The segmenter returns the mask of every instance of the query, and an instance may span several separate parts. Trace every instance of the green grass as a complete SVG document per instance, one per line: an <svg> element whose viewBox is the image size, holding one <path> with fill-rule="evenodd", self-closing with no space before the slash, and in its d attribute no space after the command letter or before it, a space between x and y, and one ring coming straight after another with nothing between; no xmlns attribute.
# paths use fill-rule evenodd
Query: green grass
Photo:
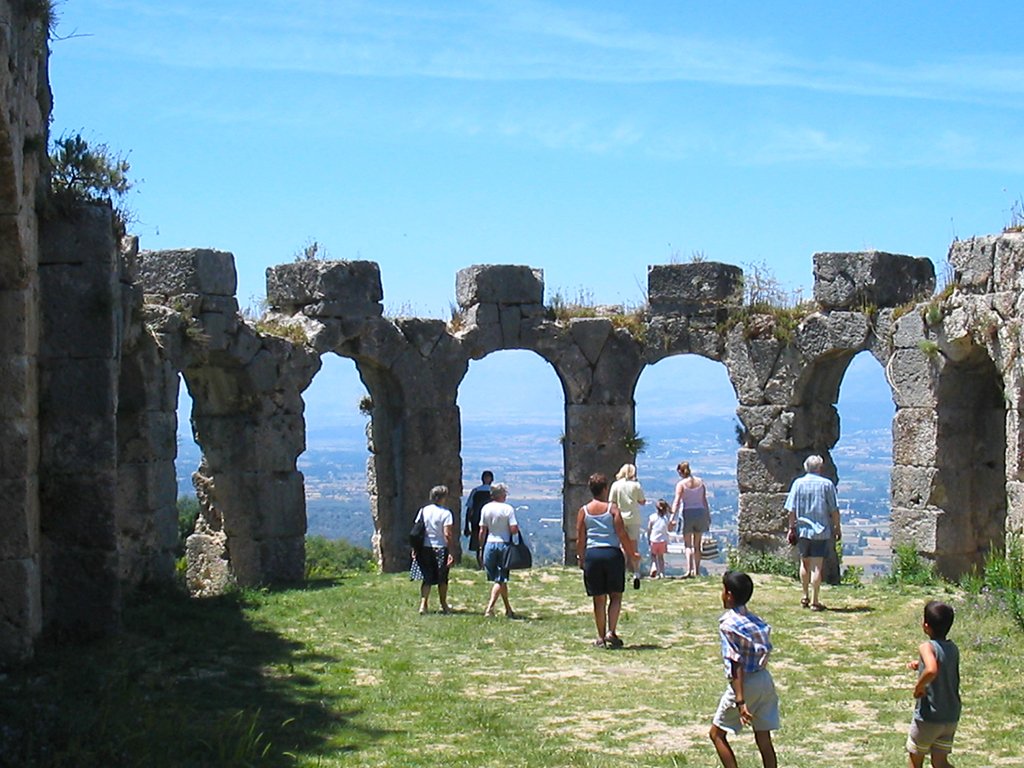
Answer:
<svg viewBox="0 0 1024 768"><path fill-rule="evenodd" d="M620 631L627 647L616 651L590 648L594 624L578 570L553 566L515 574L510 595L522 621L481 616L489 588L480 571L456 569L449 594L456 614L417 616L417 586L402 575L357 574L295 590L253 592L200 602L164 595L128 608L121 636L82 648L41 650L34 664L0 677L0 765L63 766L577 766L581 768L714 767L716 759L706 733L724 683L717 639L720 585L718 579L646 581L639 592L628 590ZM784 576L758 575L751 607L774 626L771 665L782 699L783 729L775 735L781 765L797 768L828 764L902 766L914 674L905 668L921 640L921 608L932 596L952 602L959 612L951 636L961 646L964 711L954 756L957 766L1024 766L1019 737L1024 708L1018 682L1024 675L1023 636L999 602L944 586L868 584L860 588L825 587L822 599L833 609L820 615L799 608L799 585ZM732 739L741 765L760 765L751 735Z"/></svg>

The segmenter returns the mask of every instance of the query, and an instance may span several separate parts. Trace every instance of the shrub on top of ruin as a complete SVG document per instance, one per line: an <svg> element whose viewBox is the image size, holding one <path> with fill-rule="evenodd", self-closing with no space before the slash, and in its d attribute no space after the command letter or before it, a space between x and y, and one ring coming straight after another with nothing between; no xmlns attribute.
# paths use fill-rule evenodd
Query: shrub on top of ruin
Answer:
<svg viewBox="0 0 1024 768"><path fill-rule="evenodd" d="M789 344L794 340L800 323L819 309L817 302L804 300L800 290L787 291L765 262L744 265L743 285L744 297L744 306L730 312L729 316L718 328L718 332L727 333L737 326L742 324L745 339L765 338L770 336L783 344Z"/></svg>
<svg viewBox="0 0 1024 768"><path fill-rule="evenodd" d="M1010 220L1006 227L1004 227L1004 233L1020 232L1024 232L1024 195L1020 195L1012 204L1010 210Z"/></svg>
<svg viewBox="0 0 1024 768"><path fill-rule="evenodd" d="M449 302L449 310L450 316L447 324L450 332L454 333L458 333L466 327L466 316L465 311L454 302Z"/></svg>
<svg viewBox="0 0 1024 768"><path fill-rule="evenodd" d="M316 239L308 238L303 246L292 255L295 262L322 261L328 259L329 255L327 249L320 244Z"/></svg>
<svg viewBox="0 0 1024 768"><path fill-rule="evenodd" d="M566 322L575 318L589 318L598 317L594 302L592 293L580 287L576 299L571 299L564 295L560 289L554 292L547 307L549 319L559 322Z"/></svg>
<svg viewBox="0 0 1024 768"><path fill-rule="evenodd" d="M126 156L114 152L104 143L89 144L79 132L74 135L65 134L53 141L49 154L51 200L59 207L68 207L76 204L107 203L112 206L115 228L119 236L126 235L128 226L135 220L134 213L124 205L124 198L134 185L129 176L131 167Z"/></svg>
<svg viewBox="0 0 1024 768"><path fill-rule="evenodd" d="M282 321L274 318L257 320L253 324L253 328L259 333L285 339L295 344L303 345L308 344L308 340L305 330L297 323L291 323Z"/></svg>

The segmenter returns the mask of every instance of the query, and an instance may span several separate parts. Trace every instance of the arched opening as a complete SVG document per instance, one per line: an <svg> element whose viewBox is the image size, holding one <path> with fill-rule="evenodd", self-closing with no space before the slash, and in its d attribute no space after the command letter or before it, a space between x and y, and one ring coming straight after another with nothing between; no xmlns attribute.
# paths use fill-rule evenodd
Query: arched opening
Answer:
<svg viewBox="0 0 1024 768"><path fill-rule="evenodd" d="M367 494L367 429L372 403L353 360L329 354L322 357L320 369L303 395L306 432L306 446L297 463L304 476L308 536L322 536L329 539L343 539L354 545L370 549L373 545L375 525Z"/></svg>
<svg viewBox="0 0 1024 768"><path fill-rule="evenodd" d="M736 480L737 425L736 415L737 400L724 364L693 354L668 357L644 369L635 388L636 431L646 442L643 453L637 456L638 473L649 503L644 510L644 528L658 498L664 498L671 504L679 477L675 469L682 460L690 463L692 472L704 481L711 510L710 530L703 537L718 544L719 556L702 558L702 569L712 573L724 570L725 547L737 545L738 490ZM665 569L670 575L684 572L681 535L677 532L672 535ZM645 540L640 549L646 558L650 547Z"/></svg>
<svg viewBox="0 0 1024 768"><path fill-rule="evenodd" d="M936 567L944 576L958 576L983 563L986 555L993 548L1002 549L1007 511L1006 478L1006 409L1001 378L994 364L983 348L973 347L957 361L945 360L938 381L937 398L936 479L931 500L941 509L936 522L934 547Z"/></svg>
<svg viewBox="0 0 1024 768"><path fill-rule="evenodd" d="M891 537L890 532L891 504L890 489L892 462L892 422L895 411L891 389L886 381L883 366L868 352L861 352L853 357L843 374L836 404L839 420L839 439L830 452L839 478L838 493L842 519L843 567L861 567L867 577L888 574L891 564Z"/></svg>
<svg viewBox="0 0 1024 768"><path fill-rule="evenodd" d="M524 350L506 350L492 353L483 359L471 362L458 392L462 431L463 499L461 520L465 519L465 504L471 490L480 484L483 470L493 471L496 482L505 482L509 487L508 502L517 508L517 517L531 545L536 563L563 562L564 545L562 488L564 475L562 441L564 433L564 394L557 376L549 363L535 353ZM470 554L463 537L464 553Z"/></svg>

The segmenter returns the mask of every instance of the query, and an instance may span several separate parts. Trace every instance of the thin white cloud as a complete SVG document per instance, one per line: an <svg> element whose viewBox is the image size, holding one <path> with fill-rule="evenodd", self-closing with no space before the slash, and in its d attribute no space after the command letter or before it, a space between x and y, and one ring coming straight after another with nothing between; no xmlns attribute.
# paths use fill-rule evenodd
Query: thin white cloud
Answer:
<svg viewBox="0 0 1024 768"><path fill-rule="evenodd" d="M158 4L112 1L99 3L121 30L99 42L112 51L171 66L310 73L349 77L416 78L481 81L568 81L615 84L683 82L746 87L773 87L876 97L914 98L969 103L1003 100L1003 106L1024 107L1024 56L965 55L898 65L854 60L803 58L739 35L707 39L663 30L637 28L629 16L567 9L554 4L527 1L513 4L467 3L438 10L416 3L306 2L298 12L292 2L269 0L256 4L234 0L205 4L171 0Z"/></svg>

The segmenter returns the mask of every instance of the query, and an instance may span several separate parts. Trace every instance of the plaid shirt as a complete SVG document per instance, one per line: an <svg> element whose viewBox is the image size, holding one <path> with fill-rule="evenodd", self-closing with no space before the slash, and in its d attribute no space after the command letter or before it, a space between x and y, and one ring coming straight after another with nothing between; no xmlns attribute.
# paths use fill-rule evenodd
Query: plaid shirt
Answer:
<svg viewBox="0 0 1024 768"><path fill-rule="evenodd" d="M755 672L765 668L772 646L770 640L771 627L759 617L749 612L746 606L742 605L726 611L720 618L720 627L721 647L726 677L732 679L732 662L739 664L745 673Z"/></svg>

